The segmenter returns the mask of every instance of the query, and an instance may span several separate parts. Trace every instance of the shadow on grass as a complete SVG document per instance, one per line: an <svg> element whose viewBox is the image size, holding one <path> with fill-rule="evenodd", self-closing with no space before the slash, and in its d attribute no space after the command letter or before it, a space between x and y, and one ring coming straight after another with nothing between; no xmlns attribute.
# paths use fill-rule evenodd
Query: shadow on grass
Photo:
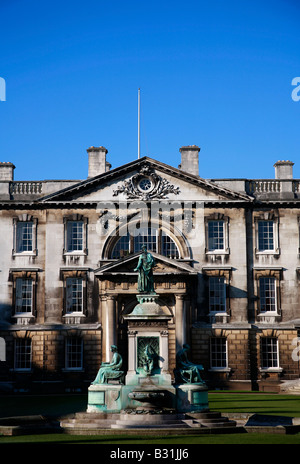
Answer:
<svg viewBox="0 0 300 464"><path fill-rule="evenodd" d="M40 415L52 418L57 418L76 413L76 412L85 411L87 406L87 395L38 395L4 396L4 395L0 397L0 417L22 416L31 415Z"/></svg>

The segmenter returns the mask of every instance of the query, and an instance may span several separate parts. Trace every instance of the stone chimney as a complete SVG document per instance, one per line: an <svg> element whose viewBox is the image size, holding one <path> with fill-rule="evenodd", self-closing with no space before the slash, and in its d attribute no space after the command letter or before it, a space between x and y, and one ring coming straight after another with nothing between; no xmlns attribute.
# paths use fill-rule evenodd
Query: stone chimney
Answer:
<svg viewBox="0 0 300 464"><path fill-rule="evenodd" d="M275 170L275 178L278 179L293 179L293 167L294 163L290 161L286 160L288 161L278 161L274 164Z"/></svg>
<svg viewBox="0 0 300 464"><path fill-rule="evenodd" d="M111 166L106 160L107 149L104 147L97 147L91 146L91 147L87 149L88 157L89 155L88 170L88 177L94 177L98 175L106 172L110 170Z"/></svg>
<svg viewBox="0 0 300 464"><path fill-rule="evenodd" d="M9 162L0 162L0 181L13 181L14 179L14 171L15 167L13 163Z"/></svg>
<svg viewBox="0 0 300 464"><path fill-rule="evenodd" d="M181 163L179 166L180 169L184 171L193 175L199 176L199 155L200 149L199 147L195 145L190 145L192 146L185 146L180 148L179 150L181 153Z"/></svg>

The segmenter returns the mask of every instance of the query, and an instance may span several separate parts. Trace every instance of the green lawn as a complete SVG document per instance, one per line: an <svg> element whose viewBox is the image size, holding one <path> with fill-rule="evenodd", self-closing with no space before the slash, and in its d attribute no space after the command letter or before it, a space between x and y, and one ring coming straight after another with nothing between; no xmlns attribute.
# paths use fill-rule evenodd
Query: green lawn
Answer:
<svg viewBox="0 0 300 464"><path fill-rule="evenodd" d="M210 410L220 411L222 413L242 413L265 414L286 416L293 417L300 417L300 396L296 395L271 394L259 393L224 393L209 393L209 404Z"/></svg>
<svg viewBox="0 0 300 464"><path fill-rule="evenodd" d="M0 437L0 444L29 444L33 443L38 445L49 444L88 444L123 445L121 444L132 445L159 445L162 447L165 445L171 445L183 447L185 445L196 445L205 444L209 445L220 444L230 444L228 445L240 444L300 444L300 434L293 435L240 433L242 434L226 434L204 435L194 436L190 437L186 436L179 436L160 438L151 438L143 436L125 437L115 435L102 437L100 436L75 436L63 434L39 435L34 435L15 437Z"/></svg>
<svg viewBox="0 0 300 464"><path fill-rule="evenodd" d="M30 443L41 444L45 443L58 444L132 444L174 445L203 444L300 444L300 434L291 435L239 433L240 434L219 434L192 436L188 437L183 436L161 437L125 437L113 435L109 436L75 436L64 434L35 435L11 437L0 437L0 444L11 443ZM209 403L210 409L224 413L235 413L265 414L295 417L300 417L300 396L259 393L248 393L210 392L209 397ZM62 396L58 395L36 396L18 396L20 397L8 396L0 397L0 417L32 415L41 415L59 417L78 411L84 411L86 407L86 395L78 395Z"/></svg>
<svg viewBox="0 0 300 464"><path fill-rule="evenodd" d="M219 411L222 413L232 413L236 412L243 413L253 413L279 415L294 417L300 417L300 395L292 395L257 393L247 393L211 392L209 395L209 406L212 411ZM87 395L60 395L34 396L30 395L14 396L9 395L0 397L0 417L31 415L62 416L73 413L77 411L85 411L87 404Z"/></svg>
<svg viewBox="0 0 300 464"><path fill-rule="evenodd" d="M22 395L18 396L9 395L5 396L0 396L0 417L22 416L29 415L41 415L55 417L59 417L77 412L78 411L85 411L87 406L87 395L41 395L37 396L31 395Z"/></svg>

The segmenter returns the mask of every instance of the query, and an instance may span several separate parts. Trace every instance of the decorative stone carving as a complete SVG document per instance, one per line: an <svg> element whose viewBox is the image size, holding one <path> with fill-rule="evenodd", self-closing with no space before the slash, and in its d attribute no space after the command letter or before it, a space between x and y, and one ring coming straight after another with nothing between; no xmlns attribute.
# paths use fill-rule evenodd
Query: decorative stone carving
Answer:
<svg viewBox="0 0 300 464"><path fill-rule="evenodd" d="M159 340L158 337L138 337L137 355L138 359L137 363L139 368L147 375L151 375L154 374L154 370L158 367Z"/></svg>
<svg viewBox="0 0 300 464"><path fill-rule="evenodd" d="M153 169L151 169L149 165L145 164L141 168L139 172L126 181L115 190L112 195L116 196L121 193L125 193L128 199L150 200L155 198L159 199L163 199L167 198L167 195L171 193L177 195L180 193L180 189L171 184L165 179L156 174Z"/></svg>

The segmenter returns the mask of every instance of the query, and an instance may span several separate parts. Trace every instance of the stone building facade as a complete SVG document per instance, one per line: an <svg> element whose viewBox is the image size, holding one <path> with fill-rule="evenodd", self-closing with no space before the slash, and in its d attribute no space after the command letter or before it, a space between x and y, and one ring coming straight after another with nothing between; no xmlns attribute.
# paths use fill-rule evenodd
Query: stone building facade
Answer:
<svg viewBox="0 0 300 464"><path fill-rule="evenodd" d="M204 366L204 378L210 388L278 391L281 381L299 379L298 334L300 326L299 292L300 248L299 230L300 181L293 178L293 162L281 161L275 163L275 179L203 179L199 174L199 149L196 145L180 148L181 164L176 168L145 156L112 170L107 158L107 150L103 147L88 148L88 178L83 180L51 181L14 181L14 164L0 162L0 387L7 391L84 391L95 377L101 362L110 360L110 344L117 344L124 360L125 370L128 366L128 328L126 318L137 302L137 275L135 269L142 244L146 244L156 261L154 273L155 288L160 306L168 317L168 356L170 373L173 377L176 351L186 342L191 345L191 360Z"/></svg>

